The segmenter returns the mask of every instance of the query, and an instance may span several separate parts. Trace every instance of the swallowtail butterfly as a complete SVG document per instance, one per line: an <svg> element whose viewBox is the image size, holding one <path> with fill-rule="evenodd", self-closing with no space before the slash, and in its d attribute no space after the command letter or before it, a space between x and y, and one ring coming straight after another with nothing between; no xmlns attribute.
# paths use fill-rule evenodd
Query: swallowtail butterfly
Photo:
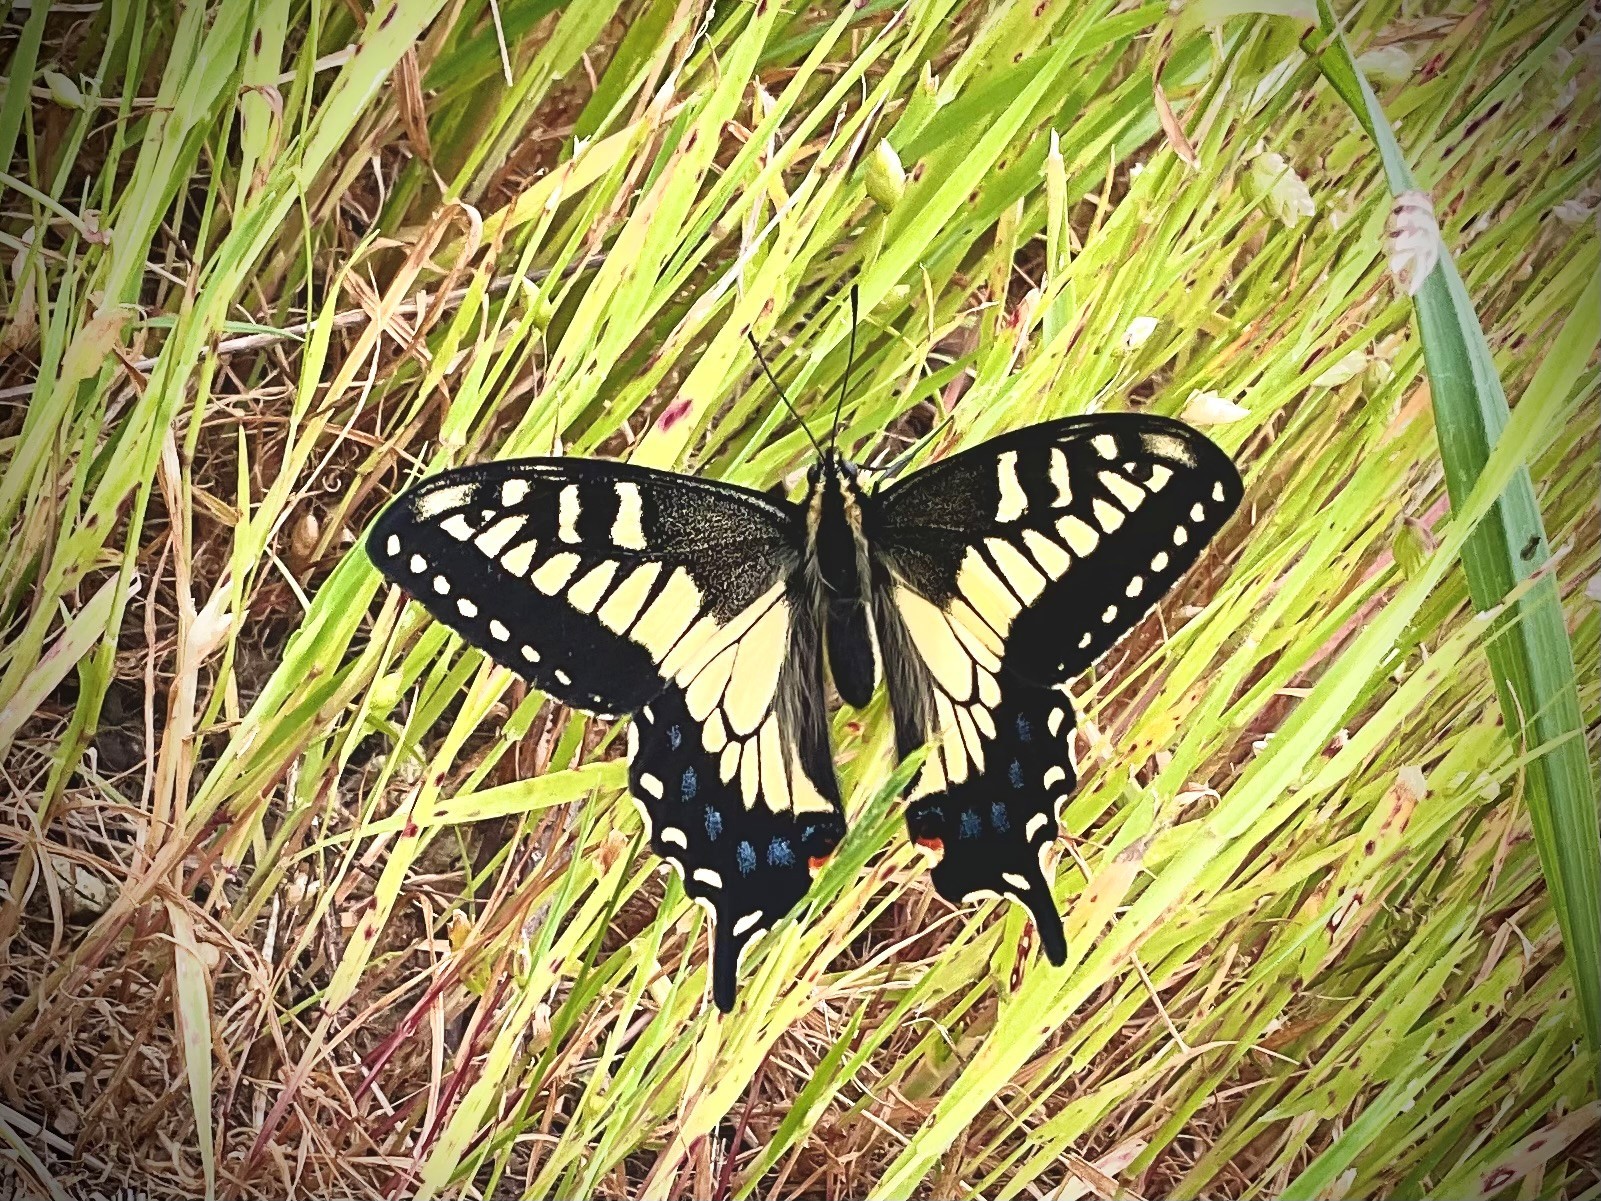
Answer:
<svg viewBox="0 0 1601 1201"><path fill-rule="evenodd" d="M1063 418L1015 430L880 487L829 444L811 468L802 499L619 462L557 457L500 460L444 472L408 490L383 513L366 540L372 561L443 623L556 700L588 712L629 715L629 787L643 814L653 851L681 872L686 892L710 910L713 1000L725 1012L733 1007L739 958L750 941L796 907L847 830L829 742L824 665L844 703L861 708L886 680L899 755L931 746L907 793L910 837L937 856L932 883L953 903L1000 894L1028 907L1047 959L1064 963L1067 945L1041 861L1077 779L1070 749L1074 718L1066 684L1129 631L1190 566L1242 499L1241 479L1226 453L1187 425L1157 416L1123 413Z"/></svg>

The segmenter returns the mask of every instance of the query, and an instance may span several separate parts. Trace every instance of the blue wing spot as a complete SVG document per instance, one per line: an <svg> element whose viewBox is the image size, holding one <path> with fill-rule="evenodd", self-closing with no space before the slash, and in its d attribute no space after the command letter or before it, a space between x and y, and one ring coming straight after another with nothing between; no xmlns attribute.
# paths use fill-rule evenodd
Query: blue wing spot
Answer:
<svg viewBox="0 0 1601 1201"><path fill-rule="evenodd" d="M681 779L681 799L687 802L693 800L698 790L698 779L696 771L692 765L684 769Z"/></svg>
<svg viewBox="0 0 1601 1201"><path fill-rule="evenodd" d="M1015 723L1016 732L1019 741L1026 743L1032 740L1032 729L1031 724L1026 716L1020 713L1016 716Z"/></svg>
<svg viewBox="0 0 1601 1201"><path fill-rule="evenodd" d="M707 807L705 814L705 828L709 839L716 840L721 834L723 827L723 820L719 811L713 808Z"/></svg>
<svg viewBox="0 0 1601 1201"><path fill-rule="evenodd" d="M809 840L816 830L816 826L812 824L808 824L803 828L800 839L804 842Z"/></svg>
<svg viewBox="0 0 1601 1201"><path fill-rule="evenodd" d="M982 823L978 811L969 808L961 814L959 834L961 838L977 838L982 832Z"/></svg>
<svg viewBox="0 0 1601 1201"><path fill-rule="evenodd" d="M1025 785L1022 767L1019 761L1014 759L1008 767L1008 775L1011 785L1014 789L1021 790Z"/></svg>
<svg viewBox="0 0 1601 1201"><path fill-rule="evenodd" d="M1001 802L992 802L990 808L991 824L998 833L1005 833L1011 828L1005 805Z"/></svg>
<svg viewBox="0 0 1601 1201"><path fill-rule="evenodd" d="M775 867L786 867L794 865L795 856L787 839L780 837L774 837L769 844L766 855L768 864Z"/></svg>
<svg viewBox="0 0 1601 1201"><path fill-rule="evenodd" d="M682 734L680 726L675 724L667 729L666 733L671 749L675 751L679 749L682 741Z"/></svg>
<svg viewBox="0 0 1601 1201"><path fill-rule="evenodd" d="M741 873L747 875L754 871L757 865L757 858L753 845L748 841L741 841L736 849L736 858L738 867Z"/></svg>

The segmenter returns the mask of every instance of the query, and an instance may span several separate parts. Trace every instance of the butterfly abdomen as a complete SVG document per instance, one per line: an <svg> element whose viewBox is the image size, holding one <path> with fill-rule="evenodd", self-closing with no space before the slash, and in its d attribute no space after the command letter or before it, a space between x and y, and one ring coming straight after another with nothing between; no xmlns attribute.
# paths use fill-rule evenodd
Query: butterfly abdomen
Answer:
<svg viewBox="0 0 1601 1201"><path fill-rule="evenodd" d="M864 708L871 700L879 675L879 653L865 584L870 576L869 548L863 531L863 499L843 462L832 458L824 463L807 503L811 529L810 562L825 627L829 669L840 697L852 707Z"/></svg>

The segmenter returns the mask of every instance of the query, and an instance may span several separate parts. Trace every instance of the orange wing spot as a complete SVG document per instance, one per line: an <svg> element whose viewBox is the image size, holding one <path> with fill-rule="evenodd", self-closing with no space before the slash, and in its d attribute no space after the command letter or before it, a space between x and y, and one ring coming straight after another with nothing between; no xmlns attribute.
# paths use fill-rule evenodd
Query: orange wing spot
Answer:
<svg viewBox="0 0 1601 1201"><path fill-rule="evenodd" d="M942 856L944 852L943 839L935 837L921 838L916 839L917 844L934 852Z"/></svg>
<svg viewBox="0 0 1601 1201"><path fill-rule="evenodd" d="M832 853L822 856L809 856L808 863L810 869L813 874L823 869L832 858Z"/></svg>

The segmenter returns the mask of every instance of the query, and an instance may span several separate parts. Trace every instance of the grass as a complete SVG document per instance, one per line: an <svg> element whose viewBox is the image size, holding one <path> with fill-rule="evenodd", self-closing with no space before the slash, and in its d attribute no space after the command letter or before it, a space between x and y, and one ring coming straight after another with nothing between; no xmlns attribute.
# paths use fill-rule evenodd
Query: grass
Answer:
<svg viewBox="0 0 1601 1201"><path fill-rule="evenodd" d="M1596 1196L1595 735L1598 699L1595 137L1597 17L1582 6L1365 4L1344 16L1345 49L1309 7L1287 17L1108 3L797 6L640 0L616 3L259 0L253 5L12 7L1 30L5 347L0 416L0 958L0 1170L27 1192L269 1195ZM620 727L554 709L388 591L353 544L386 496L426 470L496 454L609 454L762 486L796 478L808 445L758 378L744 339L753 330L806 417L822 422L844 366L849 282L864 314L844 436L862 459L891 455L942 422L928 455L1051 415L1126 406L1202 419L1246 472L1245 512L1157 615L1078 685L1082 774L1055 883L1072 949L1062 971L1020 957L1017 914L944 907L904 841L883 701L834 722L853 833L799 915L755 946L731 1017L709 1012L700 912L654 870L622 787ZM1449 255L1413 300L1386 268L1393 191L1427 189Z"/></svg>

